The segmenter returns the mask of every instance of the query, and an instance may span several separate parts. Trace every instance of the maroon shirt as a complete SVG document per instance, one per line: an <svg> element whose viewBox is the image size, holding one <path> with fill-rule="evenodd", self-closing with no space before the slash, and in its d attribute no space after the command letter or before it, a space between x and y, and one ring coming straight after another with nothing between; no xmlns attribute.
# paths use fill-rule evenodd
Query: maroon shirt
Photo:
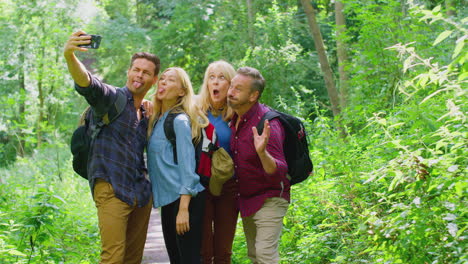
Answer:
<svg viewBox="0 0 468 264"><path fill-rule="evenodd" d="M264 113L270 110L268 107L257 102L242 117L237 129L235 127L238 117L236 113L230 123L230 127L232 131L230 143L232 155L235 166L235 174L238 179L239 187L239 207L242 217L247 217L257 212L263 206L265 199L273 197L281 197L290 202L290 183L286 176L288 170L283 151L283 144L285 136L284 129L279 120L275 119L270 121L271 132L267 147L267 151L275 160L277 167L276 171L270 175L264 171L261 161L256 152L253 139L252 127L257 125Z"/></svg>

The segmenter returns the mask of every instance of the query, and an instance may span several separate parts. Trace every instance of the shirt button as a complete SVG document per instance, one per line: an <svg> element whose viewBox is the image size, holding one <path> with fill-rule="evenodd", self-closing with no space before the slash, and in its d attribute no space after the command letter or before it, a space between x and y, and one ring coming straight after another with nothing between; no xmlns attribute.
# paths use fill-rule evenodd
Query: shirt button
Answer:
<svg viewBox="0 0 468 264"><path fill-rule="evenodd" d="M233 166L236 168L237 168L237 165Z"/></svg>
<svg viewBox="0 0 468 264"><path fill-rule="evenodd" d="M237 151L235 151L235 154L237 154Z"/></svg>
<svg viewBox="0 0 468 264"><path fill-rule="evenodd" d="M235 139L238 139L238 136L235 136Z"/></svg>

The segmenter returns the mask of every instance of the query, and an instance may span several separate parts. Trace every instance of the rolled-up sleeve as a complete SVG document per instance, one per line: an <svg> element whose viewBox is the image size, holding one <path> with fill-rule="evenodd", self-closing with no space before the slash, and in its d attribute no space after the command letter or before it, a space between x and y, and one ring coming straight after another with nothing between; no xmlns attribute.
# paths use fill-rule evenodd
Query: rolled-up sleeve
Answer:
<svg viewBox="0 0 468 264"><path fill-rule="evenodd" d="M191 127L190 122L187 115L183 114L179 114L174 120L174 129L176 136L177 159L178 163L178 170L179 176L181 180L181 186L178 194L188 194L194 196L198 193L197 186L200 182L199 176L196 173L195 151L194 146L192 142Z"/></svg>
<svg viewBox="0 0 468 264"><path fill-rule="evenodd" d="M96 113L100 114L104 114L107 112L108 108L115 100L117 91L115 87L104 83L96 77L92 75L88 72L90 79L90 85L87 87L82 87L75 83L75 89L78 93L84 97L90 106L94 109Z"/></svg>

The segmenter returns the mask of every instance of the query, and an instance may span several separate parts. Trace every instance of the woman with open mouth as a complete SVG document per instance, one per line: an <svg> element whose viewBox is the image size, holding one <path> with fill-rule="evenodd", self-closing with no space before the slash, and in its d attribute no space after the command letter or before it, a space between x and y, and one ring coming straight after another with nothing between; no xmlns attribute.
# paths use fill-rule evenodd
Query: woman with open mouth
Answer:
<svg viewBox="0 0 468 264"><path fill-rule="evenodd" d="M237 204L237 184L234 174L231 179L225 182L219 196L214 195L207 189L204 218L203 223L202 249L201 253L203 263L208 264L212 264L231 263L232 248L236 227L239 210ZM198 98L198 104L202 110L208 117L209 121L214 125L220 147L223 147L230 155L230 143L231 131L228 125L233 112L227 105L227 92L229 88L231 80L236 73L232 65L224 61L215 61L209 65L205 72L204 79Z"/></svg>
<svg viewBox="0 0 468 264"><path fill-rule="evenodd" d="M149 142L147 147L148 159L148 169L152 186L154 208L161 207L161 218L163 235L171 263L188 263L195 264L200 263L200 254L202 227L205 199L204 187L200 183L200 178L196 172L195 151L192 140L196 142L201 139L201 128L208 125L208 119L192 102L194 94L190 80L186 72L182 68L173 67L167 69L162 73L158 82L158 88L153 99L153 111L148 128ZM179 113L174 118L173 122L177 152L173 148L172 143L167 139L164 129L164 122L170 113ZM176 152L176 161L174 157L174 152Z"/></svg>

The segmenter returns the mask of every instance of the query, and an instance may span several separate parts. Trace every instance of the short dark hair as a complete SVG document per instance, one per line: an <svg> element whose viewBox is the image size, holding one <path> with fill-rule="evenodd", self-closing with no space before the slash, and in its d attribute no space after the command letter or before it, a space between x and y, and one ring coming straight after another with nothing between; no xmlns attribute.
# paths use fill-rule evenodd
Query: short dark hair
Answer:
<svg viewBox="0 0 468 264"><path fill-rule="evenodd" d="M266 81L265 80L261 73L256 69L251 67L242 67L237 70L237 74L245 76L247 76L253 79L251 85L251 91L258 91L259 93L259 98L260 98L264 90Z"/></svg>
<svg viewBox="0 0 468 264"><path fill-rule="evenodd" d="M130 68L132 67L135 60L138 59L142 58L152 62L155 66L155 71L154 73L156 77L159 73L160 69L160 61L159 57L151 53L145 52L138 52L134 54L133 55L131 61Z"/></svg>

